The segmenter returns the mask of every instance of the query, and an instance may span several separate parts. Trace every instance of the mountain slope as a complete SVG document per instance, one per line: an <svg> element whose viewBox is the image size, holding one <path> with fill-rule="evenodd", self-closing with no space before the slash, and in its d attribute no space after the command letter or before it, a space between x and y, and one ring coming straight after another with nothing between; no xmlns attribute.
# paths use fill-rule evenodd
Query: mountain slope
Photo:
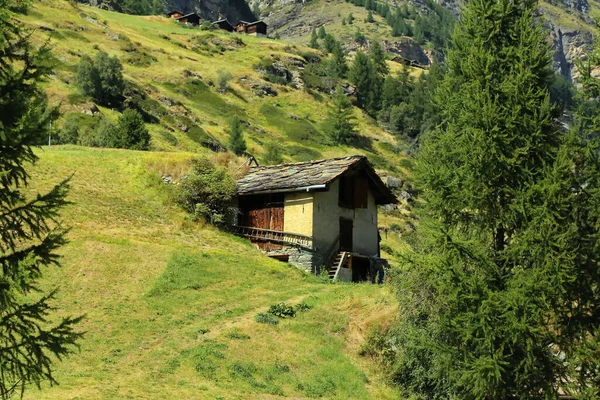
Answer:
<svg viewBox="0 0 600 400"><path fill-rule="evenodd" d="M299 161L359 153L367 155L378 168L393 172L404 157L405 144L379 128L374 120L355 108L361 138L355 148L330 145L323 129L329 95L303 89L299 78L307 49L268 39L195 29L188 29L164 17L144 17L121 14L86 6L75 7L66 0L42 0L35 3L31 13L21 18L27 26L36 30L34 36L40 43L50 37L57 61L56 74L46 85L52 102L62 104L61 110L64 114L85 112L92 115L96 108L89 100L81 96L75 86L77 64L82 54L94 55L100 50L119 57L124 66L124 74L129 83L128 101L132 101L156 120L148 125L152 135L151 147L155 150L176 151L183 150L204 152L207 148L225 148L228 140L228 119L235 114L243 120L250 153L260 158L269 142L279 144L287 161ZM226 94L217 91L218 73L229 72L232 76ZM99 111L106 117L113 120L119 115L118 111L99 107ZM285 74L284 80L264 70ZM87 117L89 124L95 123L94 117Z"/></svg>
<svg viewBox="0 0 600 400"><path fill-rule="evenodd" d="M367 359L358 357L357 353L371 327L388 323L397 311L394 298L387 287L324 283L293 268L265 257L247 242L214 229L190 223L179 209L170 205L169 190L174 187L160 182L159 173L182 174L192 154L151 153L58 146L40 150L41 161L33 170L32 190L45 190L63 177L75 172L69 199L75 203L64 211L65 223L72 227L69 244L62 248L63 268L46 271L46 286L61 286L56 305L62 314L86 315L80 329L86 332L80 351L56 366L59 387L28 390L26 399L93 399L140 398L148 399L221 398L233 399L270 398L274 396L376 399L397 398L399 394L386 386L378 368ZM292 305L306 301L312 308L275 326L257 323L254 317L279 301Z"/></svg>

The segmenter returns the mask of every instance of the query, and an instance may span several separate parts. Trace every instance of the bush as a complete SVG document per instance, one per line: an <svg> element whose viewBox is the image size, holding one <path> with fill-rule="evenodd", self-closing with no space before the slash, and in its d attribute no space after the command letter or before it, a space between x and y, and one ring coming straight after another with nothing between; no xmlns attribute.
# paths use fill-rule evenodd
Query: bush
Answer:
<svg viewBox="0 0 600 400"><path fill-rule="evenodd" d="M214 165L207 159L197 159L192 161L193 167L191 173L181 180L175 201L188 212L193 215L195 220L202 220L217 225L221 225L231 221L233 214L231 203L236 191L236 184L234 180L224 168L219 168Z"/></svg>
<svg viewBox="0 0 600 400"><path fill-rule="evenodd" d="M296 305L296 310L299 312L305 312L311 309L312 307L308 304L306 302L302 302Z"/></svg>
<svg viewBox="0 0 600 400"><path fill-rule="evenodd" d="M256 315L255 320L256 322L261 323L273 325L278 325L279 321L276 317L271 314L265 313L260 313Z"/></svg>
<svg viewBox="0 0 600 400"><path fill-rule="evenodd" d="M231 73L227 71L220 70L217 74L217 87L219 92L222 93L226 93L229 88L228 84L229 82L233 77Z"/></svg>
<svg viewBox="0 0 600 400"><path fill-rule="evenodd" d="M282 302L272 305L271 306L268 312L273 315L280 318L284 318L288 317L292 318L296 316L296 312L294 309L294 307L286 305L286 304Z"/></svg>

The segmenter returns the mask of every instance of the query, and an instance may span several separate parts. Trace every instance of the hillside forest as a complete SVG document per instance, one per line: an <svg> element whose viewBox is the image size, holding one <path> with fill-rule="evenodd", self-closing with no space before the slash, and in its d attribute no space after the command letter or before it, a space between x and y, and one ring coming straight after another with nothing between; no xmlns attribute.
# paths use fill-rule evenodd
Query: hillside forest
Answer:
<svg viewBox="0 0 600 400"><path fill-rule="evenodd" d="M596 39L600 3L529 0L404 1L370 0L253 1L105 0L0 0L0 399L184 399L313 398L336 399L583 399L600 399L600 53ZM351 205L353 215L369 208L369 199L397 199L397 204L376 204L371 219L377 236L377 257L369 256L368 279L337 279L352 253L342 249L342 216L337 240L339 255L304 271L256 244L256 237L241 234L242 178L268 167L298 173L319 160L333 162L368 159L364 206ZM216 20L245 24L266 21L269 33L252 35L221 29ZM180 22L166 14L174 10L198 16L199 23ZM306 240L313 237L267 229L272 240L279 233ZM349 189L340 177L338 206ZM329 192L331 183L301 187Z"/></svg>

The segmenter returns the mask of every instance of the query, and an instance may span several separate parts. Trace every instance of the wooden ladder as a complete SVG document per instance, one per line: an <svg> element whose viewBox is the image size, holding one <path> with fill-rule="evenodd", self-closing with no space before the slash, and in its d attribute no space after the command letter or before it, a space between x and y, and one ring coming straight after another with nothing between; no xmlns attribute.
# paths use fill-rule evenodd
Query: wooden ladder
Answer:
<svg viewBox="0 0 600 400"><path fill-rule="evenodd" d="M349 252L339 252L334 258L332 263L328 270L328 275L331 280L337 280L341 268L345 266L348 260Z"/></svg>

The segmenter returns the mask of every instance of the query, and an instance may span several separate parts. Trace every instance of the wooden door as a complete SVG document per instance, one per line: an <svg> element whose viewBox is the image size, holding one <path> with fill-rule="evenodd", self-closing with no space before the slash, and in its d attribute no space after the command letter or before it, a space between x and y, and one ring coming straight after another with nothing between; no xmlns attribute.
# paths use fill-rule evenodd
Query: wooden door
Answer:
<svg viewBox="0 0 600 400"><path fill-rule="evenodd" d="M340 251L353 252L353 221L350 219L340 218Z"/></svg>

